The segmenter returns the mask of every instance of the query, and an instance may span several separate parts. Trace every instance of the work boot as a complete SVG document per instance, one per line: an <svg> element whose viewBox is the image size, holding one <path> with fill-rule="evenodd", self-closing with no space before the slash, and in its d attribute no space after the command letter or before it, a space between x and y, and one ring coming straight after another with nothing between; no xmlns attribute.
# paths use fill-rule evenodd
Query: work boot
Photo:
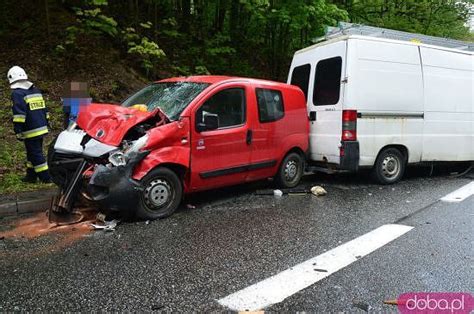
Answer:
<svg viewBox="0 0 474 314"><path fill-rule="evenodd" d="M51 178L48 172L49 171L42 171L37 174L41 182L47 184L47 183L51 183Z"/></svg>
<svg viewBox="0 0 474 314"><path fill-rule="evenodd" d="M35 176L27 175L21 179L22 182L27 183L36 183L37 179L37 177Z"/></svg>

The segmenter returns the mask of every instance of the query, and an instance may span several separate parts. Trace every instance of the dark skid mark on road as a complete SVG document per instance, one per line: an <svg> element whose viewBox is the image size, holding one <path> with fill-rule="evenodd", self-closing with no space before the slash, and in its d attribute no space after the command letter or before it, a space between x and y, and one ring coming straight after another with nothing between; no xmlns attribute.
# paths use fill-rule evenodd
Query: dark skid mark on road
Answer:
<svg viewBox="0 0 474 314"><path fill-rule="evenodd" d="M435 201L411 213L402 217L394 222L394 224L400 224L404 221L428 209L440 201L438 200Z"/></svg>

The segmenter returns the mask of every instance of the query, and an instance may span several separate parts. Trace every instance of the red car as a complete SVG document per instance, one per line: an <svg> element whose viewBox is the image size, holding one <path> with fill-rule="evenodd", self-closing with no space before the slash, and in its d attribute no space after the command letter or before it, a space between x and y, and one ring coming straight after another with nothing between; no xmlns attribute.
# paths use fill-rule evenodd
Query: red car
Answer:
<svg viewBox="0 0 474 314"><path fill-rule="evenodd" d="M171 215L178 207L184 194L273 177L281 187L293 187L298 184L303 173L305 156L308 146L309 125L304 94L298 87L281 83L247 78L216 76L196 76L192 77L166 79L147 86L124 101L121 105L91 104L80 112L77 123L61 133L50 150L49 160L52 177L63 191L56 204L57 209L70 210L78 193L104 207L128 212L142 219L154 219Z"/></svg>

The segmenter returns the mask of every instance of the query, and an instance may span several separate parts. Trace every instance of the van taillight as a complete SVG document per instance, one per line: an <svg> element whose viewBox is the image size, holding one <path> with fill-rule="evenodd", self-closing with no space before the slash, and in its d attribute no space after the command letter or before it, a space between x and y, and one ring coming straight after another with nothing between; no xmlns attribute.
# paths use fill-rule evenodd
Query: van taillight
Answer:
<svg viewBox="0 0 474 314"><path fill-rule="evenodd" d="M356 141L357 139L357 111L355 110L344 110L342 114L342 141Z"/></svg>

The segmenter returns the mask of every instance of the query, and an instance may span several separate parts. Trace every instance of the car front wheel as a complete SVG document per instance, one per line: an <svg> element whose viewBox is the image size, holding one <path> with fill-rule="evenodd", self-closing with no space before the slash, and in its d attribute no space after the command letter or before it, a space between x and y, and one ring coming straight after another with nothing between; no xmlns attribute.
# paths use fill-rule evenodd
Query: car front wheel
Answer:
<svg viewBox="0 0 474 314"><path fill-rule="evenodd" d="M145 176L143 180L142 189L138 206L136 213L137 218L151 220L162 218L169 216L179 207L182 198L183 192L181 181L175 172L165 167L158 167Z"/></svg>

